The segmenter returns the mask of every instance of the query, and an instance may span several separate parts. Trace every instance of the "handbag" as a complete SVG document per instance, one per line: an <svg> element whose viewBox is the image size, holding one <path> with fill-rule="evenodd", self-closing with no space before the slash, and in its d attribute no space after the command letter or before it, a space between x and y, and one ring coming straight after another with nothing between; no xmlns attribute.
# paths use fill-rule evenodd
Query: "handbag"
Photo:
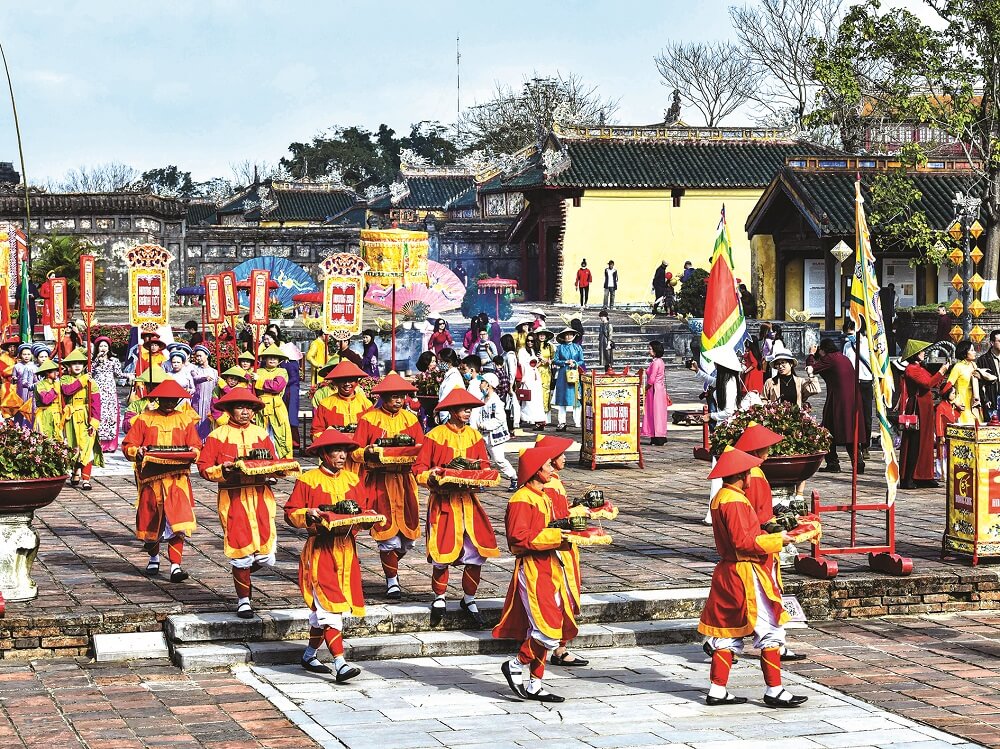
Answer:
<svg viewBox="0 0 1000 749"><path fill-rule="evenodd" d="M522 402L529 401L532 399L532 394L530 389L525 387L517 388L516 395L518 400Z"/></svg>
<svg viewBox="0 0 1000 749"><path fill-rule="evenodd" d="M918 415L915 413L901 413L898 417L898 426L900 431L919 431L919 424ZM901 390L901 402L905 408L908 395L904 380ZM914 412L916 409L916 400L914 400Z"/></svg>
<svg viewBox="0 0 1000 749"><path fill-rule="evenodd" d="M819 379L815 374L806 379L802 386L802 394L805 396L809 396L818 395L821 391Z"/></svg>
<svg viewBox="0 0 1000 749"><path fill-rule="evenodd" d="M574 385L579 382L579 372L577 368L567 368L566 375L566 380L567 384Z"/></svg>

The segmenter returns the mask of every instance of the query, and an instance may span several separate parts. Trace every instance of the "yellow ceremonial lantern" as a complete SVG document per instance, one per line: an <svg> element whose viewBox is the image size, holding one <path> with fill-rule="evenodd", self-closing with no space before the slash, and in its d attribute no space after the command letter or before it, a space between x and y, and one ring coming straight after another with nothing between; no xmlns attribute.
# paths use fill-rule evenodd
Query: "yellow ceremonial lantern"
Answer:
<svg viewBox="0 0 1000 749"><path fill-rule="evenodd" d="M970 235L975 239L978 239L983 232L984 228L977 219L972 225L969 230Z"/></svg>
<svg viewBox="0 0 1000 749"><path fill-rule="evenodd" d="M977 273L969 279L968 284L974 291L978 293L982 288L985 284L985 280Z"/></svg>
<svg viewBox="0 0 1000 749"><path fill-rule="evenodd" d="M986 308L984 304L980 300L976 299L969 306L969 310L973 317L977 318L985 312Z"/></svg>
<svg viewBox="0 0 1000 749"><path fill-rule="evenodd" d="M960 275L956 273L950 282L953 287L956 291L960 291L964 285L964 282Z"/></svg>
<svg viewBox="0 0 1000 749"><path fill-rule="evenodd" d="M984 253L976 246L970 253L970 258L972 259L973 263L977 264L984 258Z"/></svg>
<svg viewBox="0 0 1000 749"><path fill-rule="evenodd" d="M959 342L964 338L964 333L962 327L958 325L956 325L949 331L949 335L955 343Z"/></svg>
<svg viewBox="0 0 1000 749"><path fill-rule="evenodd" d="M963 302L957 298L948 306L954 316L957 317L961 315L964 310Z"/></svg>
<svg viewBox="0 0 1000 749"><path fill-rule="evenodd" d="M971 330L969 336L970 340L977 344L981 343L986 337L986 333L980 326L976 325Z"/></svg>
<svg viewBox="0 0 1000 749"><path fill-rule="evenodd" d="M964 256L963 251L959 248L955 248L948 254L948 258L953 265L958 265L962 263Z"/></svg>
<svg viewBox="0 0 1000 749"><path fill-rule="evenodd" d="M962 226L960 221L956 220L949 228L948 231L949 235L957 241L961 240L963 236L963 231Z"/></svg>

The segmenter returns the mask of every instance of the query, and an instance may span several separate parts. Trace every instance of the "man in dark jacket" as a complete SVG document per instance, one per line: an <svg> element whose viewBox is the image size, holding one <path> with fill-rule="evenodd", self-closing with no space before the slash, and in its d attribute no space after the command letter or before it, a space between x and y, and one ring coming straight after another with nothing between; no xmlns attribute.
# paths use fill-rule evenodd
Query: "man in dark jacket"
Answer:
<svg viewBox="0 0 1000 749"><path fill-rule="evenodd" d="M979 381L980 396L985 420L990 421L998 408L998 396L1000 396L1000 357L1000 330L992 330L989 337L990 347L976 361L977 367L991 374L993 379L981 377Z"/></svg>
<svg viewBox="0 0 1000 749"><path fill-rule="evenodd" d="M824 338L818 348L814 347L807 359L807 371L810 375L815 374L823 379L826 387L826 399L823 413L822 424L832 434L832 445L826 457L826 464L820 471L837 472L841 470L837 448L844 445L849 457L853 462L855 439L855 434L860 434L864 427L864 421L859 409L860 399L857 392L855 371L851 360L841 353L833 339ZM859 454L858 473L864 473L864 462Z"/></svg>
<svg viewBox="0 0 1000 749"><path fill-rule="evenodd" d="M666 272L668 265L667 261L663 260L654 273L652 284L654 295L654 300L651 312L656 313L660 304L664 303L664 312L668 312L665 298L667 294L668 284L666 278Z"/></svg>

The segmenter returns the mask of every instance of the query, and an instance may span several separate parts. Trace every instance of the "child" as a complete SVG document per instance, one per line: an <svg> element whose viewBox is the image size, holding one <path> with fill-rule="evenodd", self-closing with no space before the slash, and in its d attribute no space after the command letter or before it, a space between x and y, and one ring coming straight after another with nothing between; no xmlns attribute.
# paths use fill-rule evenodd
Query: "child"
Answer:
<svg viewBox="0 0 1000 749"><path fill-rule="evenodd" d="M517 491L517 474L499 446L509 441L511 436L507 426L505 410L498 393L499 379L495 373L490 372L482 376L482 395L485 405L474 409L470 424L483 435L491 462L497 465L502 475L509 480L509 491Z"/></svg>
<svg viewBox="0 0 1000 749"><path fill-rule="evenodd" d="M947 470L947 442L945 438L946 425L957 422L962 407L957 401L957 392L950 382L944 384L941 389L941 399L938 403L935 410L935 479L943 479Z"/></svg>
<svg viewBox="0 0 1000 749"><path fill-rule="evenodd" d="M34 389L35 407L33 426L34 430L48 437L61 439L63 427L62 412L62 401L60 395L58 364L48 359L38 366L37 374L42 378L36 384Z"/></svg>
<svg viewBox="0 0 1000 749"><path fill-rule="evenodd" d="M100 425L101 406L99 389L90 376L84 372L87 360L83 349L77 348L63 359L63 365L68 367L68 372L59 380L64 407L64 433L67 445L80 451L69 484L74 487L78 486L86 492L93 488L90 481L92 470L95 464L100 467L104 465L103 457L97 437L97 430Z"/></svg>

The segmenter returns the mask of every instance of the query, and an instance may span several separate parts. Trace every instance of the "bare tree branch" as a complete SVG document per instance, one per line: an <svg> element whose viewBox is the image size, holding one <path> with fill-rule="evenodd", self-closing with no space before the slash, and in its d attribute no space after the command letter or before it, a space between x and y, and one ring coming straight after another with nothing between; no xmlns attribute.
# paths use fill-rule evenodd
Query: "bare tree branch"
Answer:
<svg viewBox="0 0 1000 749"><path fill-rule="evenodd" d="M123 189L132 185L138 181L141 176L138 170L129 165L118 162L110 162L92 166L84 165L77 168L68 170L61 180L49 180L48 189L52 192L109 192Z"/></svg>
<svg viewBox="0 0 1000 749"><path fill-rule="evenodd" d="M662 53L654 58L665 85L680 92L680 96L696 108L702 115L707 126L714 127L748 101L762 74L751 68L738 48L730 43L696 43L668 42Z"/></svg>

